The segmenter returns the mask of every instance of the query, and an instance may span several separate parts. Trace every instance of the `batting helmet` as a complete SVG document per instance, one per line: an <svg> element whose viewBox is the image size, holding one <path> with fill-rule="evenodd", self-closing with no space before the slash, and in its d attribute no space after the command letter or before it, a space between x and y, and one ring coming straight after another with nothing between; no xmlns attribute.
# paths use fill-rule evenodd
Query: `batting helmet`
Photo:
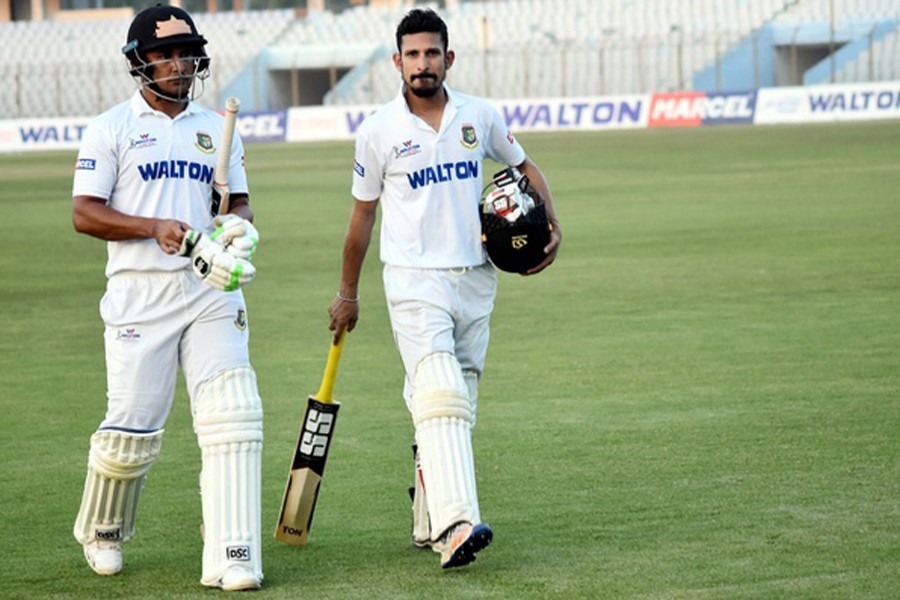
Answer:
<svg viewBox="0 0 900 600"><path fill-rule="evenodd" d="M486 189L495 188L484 196L481 205L482 240L489 258L498 269L513 273L523 273L541 263L547 257L543 250L549 242L551 227L543 200L526 177L512 167L496 173ZM491 203L503 205L503 216L496 211ZM507 211L512 205L516 205L512 211Z"/></svg>
<svg viewBox="0 0 900 600"><path fill-rule="evenodd" d="M151 66L146 57L147 52L178 46L190 49L196 63L194 76L204 80L208 75L209 59L203 47L207 44L207 40L199 33L191 16L179 7L157 4L138 13L133 20L128 31L126 44L121 50L128 60L131 75L140 78L142 83L148 84L156 93L161 94L153 78Z"/></svg>

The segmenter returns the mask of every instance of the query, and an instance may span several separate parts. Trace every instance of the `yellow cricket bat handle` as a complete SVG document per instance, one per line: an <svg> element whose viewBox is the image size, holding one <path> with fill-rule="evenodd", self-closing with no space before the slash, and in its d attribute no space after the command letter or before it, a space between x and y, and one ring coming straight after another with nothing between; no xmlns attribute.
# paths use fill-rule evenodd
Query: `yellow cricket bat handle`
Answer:
<svg viewBox="0 0 900 600"><path fill-rule="evenodd" d="M344 329L341 333L337 342L331 345L328 356L322 382L319 390L315 398L322 403L331 403L333 399L333 393L337 370L346 333Z"/></svg>

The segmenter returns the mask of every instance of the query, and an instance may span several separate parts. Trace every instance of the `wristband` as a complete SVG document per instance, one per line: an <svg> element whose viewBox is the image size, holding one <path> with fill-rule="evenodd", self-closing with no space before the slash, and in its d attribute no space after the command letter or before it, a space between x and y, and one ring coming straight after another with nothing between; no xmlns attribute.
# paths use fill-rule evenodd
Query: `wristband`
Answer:
<svg viewBox="0 0 900 600"><path fill-rule="evenodd" d="M350 303L358 303L359 300L358 297L352 298L343 295L339 292L337 292L336 297L343 302Z"/></svg>

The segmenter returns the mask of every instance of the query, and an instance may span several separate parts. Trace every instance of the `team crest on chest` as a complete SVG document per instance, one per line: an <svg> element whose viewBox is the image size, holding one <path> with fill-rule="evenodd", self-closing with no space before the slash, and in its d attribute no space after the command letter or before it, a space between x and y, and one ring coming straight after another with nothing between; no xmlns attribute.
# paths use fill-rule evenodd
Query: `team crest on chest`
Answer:
<svg viewBox="0 0 900 600"><path fill-rule="evenodd" d="M474 126L470 124L463 124L461 130L462 137L461 140L461 144L468 149L474 149L479 143L476 135L476 131Z"/></svg>
<svg viewBox="0 0 900 600"><path fill-rule="evenodd" d="M208 154L212 154L215 150L213 143L212 137L208 134L204 132L197 132L195 146L202 152Z"/></svg>

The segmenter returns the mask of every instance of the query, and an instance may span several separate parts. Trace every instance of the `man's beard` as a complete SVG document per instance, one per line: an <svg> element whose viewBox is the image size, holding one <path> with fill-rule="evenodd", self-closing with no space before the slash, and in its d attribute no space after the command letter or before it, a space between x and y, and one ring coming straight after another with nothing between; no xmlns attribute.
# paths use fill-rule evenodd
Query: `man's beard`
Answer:
<svg viewBox="0 0 900 600"><path fill-rule="evenodd" d="M429 88L418 88L410 87L410 91L416 96L420 98L430 98L437 94L440 90L442 86L437 86Z"/></svg>
<svg viewBox="0 0 900 600"><path fill-rule="evenodd" d="M408 87L414 95L420 98L429 98L435 95L442 89L442 85L440 85L436 76L430 75L421 75L412 78ZM417 79L423 79L427 80L430 79L437 84L433 87L415 87L411 84Z"/></svg>

